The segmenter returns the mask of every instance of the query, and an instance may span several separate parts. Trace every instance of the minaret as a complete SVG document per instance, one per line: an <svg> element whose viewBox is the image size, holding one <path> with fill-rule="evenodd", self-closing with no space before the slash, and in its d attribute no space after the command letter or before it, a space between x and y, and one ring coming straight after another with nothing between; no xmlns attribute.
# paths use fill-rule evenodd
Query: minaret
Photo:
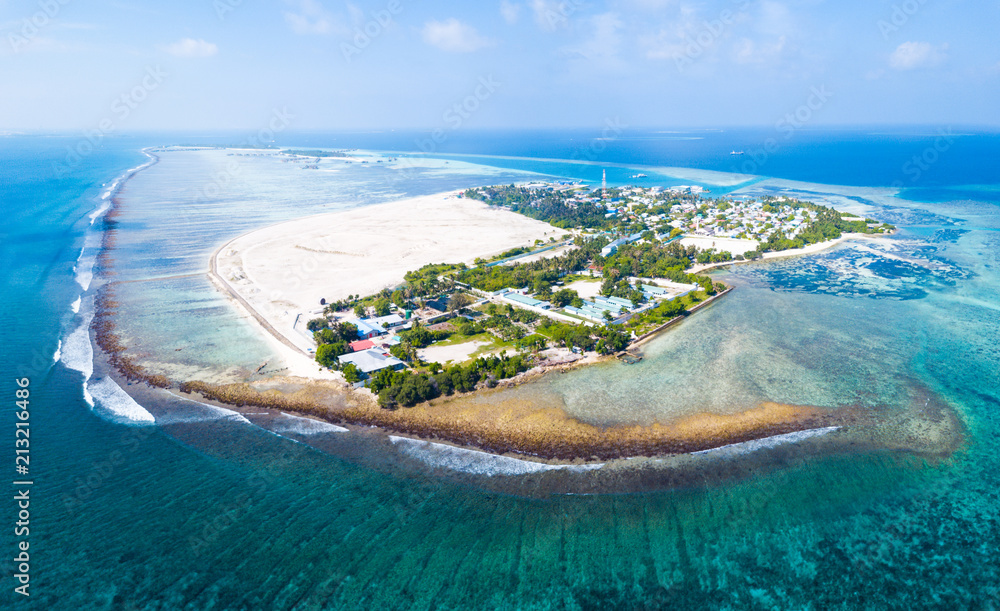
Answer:
<svg viewBox="0 0 1000 611"><path fill-rule="evenodd" d="M602 198L607 199L607 187L606 174L606 170L602 170Z"/></svg>

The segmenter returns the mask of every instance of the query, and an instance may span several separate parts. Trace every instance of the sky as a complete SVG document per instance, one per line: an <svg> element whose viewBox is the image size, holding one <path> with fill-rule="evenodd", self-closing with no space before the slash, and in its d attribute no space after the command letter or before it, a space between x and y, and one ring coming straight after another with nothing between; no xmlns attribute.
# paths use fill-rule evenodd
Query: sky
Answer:
<svg viewBox="0 0 1000 611"><path fill-rule="evenodd" d="M396 0L176 0L169 2L121 0L0 0L0 130L211 130L256 128L282 121L298 129L409 129L594 127L616 122L630 126L765 126L806 118L810 125L941 124L1000 125L999 0L482 0L459 2Z"/></svg>

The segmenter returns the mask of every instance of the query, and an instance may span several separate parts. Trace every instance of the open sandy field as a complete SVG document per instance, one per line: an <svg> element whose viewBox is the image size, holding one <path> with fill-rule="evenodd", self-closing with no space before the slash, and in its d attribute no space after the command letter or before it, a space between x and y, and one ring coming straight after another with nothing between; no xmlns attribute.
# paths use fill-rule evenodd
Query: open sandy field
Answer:
<svg viewBox="0 0 1000 611"><path fill-rule="evenodd" d="M702 250L714 249L719 252L728 251L733 255L742 254L752 250L756 250L759 245L758 240L750 240L722 237L694 236L685 236L679 241L684 247L693 245Z"/></svg>
<svg viewBox="0 0 1000 611"><path fill-rule="evenodd" d="M575 290L582 299L591 299L600 294L600 290L602 285L601 279L598 278L592 281L588 280L578 280L564 286L564 288Z"/></svg>
<svg viewBox="0 0 1000 611"><path fill-rule="evenodd" d="M212 266L217 279L261 324L287 346L305 353L311 346L308 340L292 329L297 317L319 307L321 297L333 302L353 294L367 295L401 283L406 272L430 263L471 263L476 257L488 257L512 248L566 233L548 224L457 196L456 191L344 211L312 216L263 228L236 238L223 246L213 255Z"/></svg>
<svg viewBox="0 0 1000 611"><path fill-rule="evenodd" d="M487 342L477 341L470 341L462 343L444 346L437 345L433 345L418 351L418 354L421 359L428 362L437 362L442 364L455 363L460 363L466 360L481 347L487 345Z"/></svg>

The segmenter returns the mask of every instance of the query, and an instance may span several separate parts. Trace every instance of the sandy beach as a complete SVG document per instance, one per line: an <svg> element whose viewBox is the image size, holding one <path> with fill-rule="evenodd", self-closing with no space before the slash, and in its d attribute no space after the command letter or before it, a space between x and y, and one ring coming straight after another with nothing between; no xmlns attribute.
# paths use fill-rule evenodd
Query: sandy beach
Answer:
<svg viewBox="0 0 1000 611"><path fill-rule="evenodd" d="M565 233L549 224L457 196L456 191L298 219L267 227L239 236L219 248L212 256L211 267L215 282L226 291L271 335L281 342L279 348L285 358L300 365L290 368L297 375L315 376L318 369L307 352L313 345L303 330L305 321L321 308L320 300L335 301L353 295L368 295L402 283L405 273L430 263L470 263L477 257L488 257L514 247L526 245Z"/></svg>

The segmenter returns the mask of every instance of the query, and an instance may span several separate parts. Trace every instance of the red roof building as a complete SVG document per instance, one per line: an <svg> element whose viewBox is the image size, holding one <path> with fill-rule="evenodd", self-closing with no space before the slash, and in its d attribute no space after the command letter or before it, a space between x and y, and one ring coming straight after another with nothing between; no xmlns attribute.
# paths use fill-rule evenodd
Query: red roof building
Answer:
<svg viewBox="0 0 1000 611"><path fill-rule="evenodd" d="M360 340L349 343L349 347L352 352L356 352L365 350L370 349L374 347L374 343L370 340L366 339L367 340Z"/></svg>

